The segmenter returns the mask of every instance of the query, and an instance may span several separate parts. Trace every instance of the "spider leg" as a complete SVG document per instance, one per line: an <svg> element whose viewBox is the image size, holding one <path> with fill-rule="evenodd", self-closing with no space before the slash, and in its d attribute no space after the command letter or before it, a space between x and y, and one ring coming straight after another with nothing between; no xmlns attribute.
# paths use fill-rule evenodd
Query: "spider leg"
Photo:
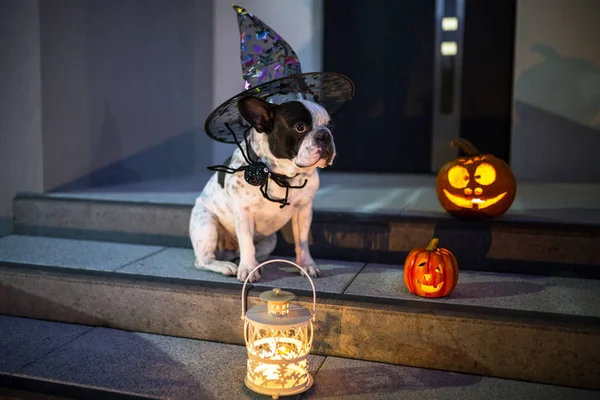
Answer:
<svg viewBox="0 0 600 400"><path fill-rule="evenodd" d="M271 178L278 186L283 187L289 187L289 183L285 180L280 177L280 176L273 174L270 175Z"/></svg>
<svg viewBox="0 0 600 400"><path fill-rule="evenodd" d="M286 185L284 185L288 188L298 189L303 188L306 186L308 180L306 178L304 182L302 185L295 186L289 185L289 183Z"/></svg>
<svg viewBox="0 0 600 400"><path fill-rule="evenodd" d="M284 206L289 205L288 201L289 191L290 187L288 186L287 185L286 190L285 197L282 202L282 206L281 204L280 208L286 207Z"/></svg>
<svg viewBox="0 0 600 400"><path fill-rule="evenodd" d="M289 189L292 188L297 188L293 186L290 186L287 180L283 179L280 176L272 174L270 176L273 181L279 186L286 189L285 198L281 200L275 200L280 203L281 203L280 209L290 204L288 203L289 193ZM298 188L303 188L306 183L302 186L298 186Z"/></svg>
<svg viewBox="0 0 600 400"><path fill-rule="evenodd" d="M268 193L268 178L261 187L260 186L261 192L266 199L274 202L278 202L278 200L271 198Z"/></svg>
<svg viewBox="0 0 600 400"><path fill-rule="evenodd" d="M260 190L263 196L264 197L269 200L271 200L269 197L267 192L268 188L268 179L264 184L260 186Z"/></svg>
<svg viewBox="0 0 600 400"><path fill-rule="evenodd" d="M268 194L269 179L267 176L267 180L265 182L265 193L268 199L272 201L276 199L272 199Z"/></svg>
<svg viewBox="0 0 600 400"><path fill-rule="evenodd" d="M246 159L250 161L249 162L255 163L259 160L252 160L250 152L251 148L249 143L248 136L249 129L245 131L244 136L244 141L246 145L246 149L248 153L248 154Z"/></svg>
<svg viewBox="0 0 600 400"><path fill-rule="evenodd" d="M287 177L271 173L271 178L281 187L296 189L304 188L308 181L306 178L302 185L294 186L289 184L288 179Z"/></svg>
<svg viewBox="0 0 600 400"><path fill-rule="evenodd" d="M284 200L280 200L271 198L268 194L268 178L267 180L260 188L261 192L266 199L273 202L280 203L283 205L279 207L282 208L286 205L287 199L287 188L286 191L286 199Z"/></svg>
<svg viewBox="0 0 600 400"><path fill-rule="evenodd" d="M214 171L223 172L231 174L239 172L244 170L248 167L245 166L235 169L222 165L218 165L216 166L210 166L206 168L209 170Z"/></svg>
<svg viewBox="0 0 600 400"><path fill-rule="evenodd" d="M246 155L242 147L240 142L237 137L235 133L229 125L228 123L225 123L225 125L229 131L232 135L235 142L237 146L240 150L242 155L247 163L250 164L250 160L249 159ZM244 140L246 141L246 145L248 143L246 137L251 128L248 128L244 133Z"/></svg>

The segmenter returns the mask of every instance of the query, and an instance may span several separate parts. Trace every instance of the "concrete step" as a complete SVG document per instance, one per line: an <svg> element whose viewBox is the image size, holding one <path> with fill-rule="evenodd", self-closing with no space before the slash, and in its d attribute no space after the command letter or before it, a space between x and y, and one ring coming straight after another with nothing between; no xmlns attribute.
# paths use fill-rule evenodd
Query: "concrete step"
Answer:
<svg viewBox="0 0 600 400"><path fill-rule="evenodd" d="M441 246L450 249L458 258L462 270L486 271L600 279L600 252L595 250L600 247L600 212L595 209L579 209L559 208L557 203L551 213L526 209L514 211L497 220L487 221L462 221L451 218L440 209L435 194L428 188L415 189L410 187L338 188L334 185L323 188L316 199L310 239L313 255L318 258L348 261L386 263L401 263L412 248L425 246L432 237L439 238ZM21 234L83 239L186 248L191 248L188 233L189 217L196 192L168 193L115 193L54 194L21 194L14 200L15 233ZM275 254L281 256L293 256L293 239L290 225L281 230Z"/></svg>
<svg viewBox="0 0 600 400"><path fill-rule="evenodd" d="M317 295L317 313L313 354L362 360L600 390L600 280L462 271L455 291L445 299L424 299L410 294L404 286L402 266L317 260L324 276L315 280ZM241 315L241 283L234 278L194 269L192 251L188 249L14 235L0 239L0 314L82 324L240 345L243 341ZM250 286L249 306L259 304L258 295L267 288L278 287L292 291L300 298L298 303L308 308L311 297L309 282L285 263L266 266L259 284Z"/></svg>
<svg viewBox="0 0 600 400"><path fill-rule="evenodd" d="M0 386L57 396L61 399L83 398L88 399L203 399L268 399L269 397L253 393L245 387L246 349L241 346L112 329L0 316ZM420 399L424 398L447 399L598 399L600 392L596 391L524 382L520 381L394 365L329 356L310 355L309 369L314 378L314 386L305 393L288 399Z"/></svg>

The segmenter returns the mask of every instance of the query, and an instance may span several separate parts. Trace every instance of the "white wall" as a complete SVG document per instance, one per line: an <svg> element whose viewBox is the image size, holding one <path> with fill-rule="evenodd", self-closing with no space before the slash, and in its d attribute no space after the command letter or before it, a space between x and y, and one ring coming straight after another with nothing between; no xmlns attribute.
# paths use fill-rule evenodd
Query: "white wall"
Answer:
<svg viewBox="0 0 600 400"><path fill-rule="evenodd" d="M21 191L41 191L43 187L43 170L41 116L40 51L39 9L37 0L1 0L0 5L0 235L10 233L12 229L13 196Z"/></svg>
<svg viewBox="0 0 600 400"><path fill-rule="evenodd" d="M259 18L283 37L292 47L296 51L301 63L303 72L322 71L323 23L323 0L292 0L284 1L262 0L241 0L235 4L243 7L251 13ZM240 62L240 53L239 30L236 14L230 2L219 0L214 0L213 47L214 51L213 66L213 109L225 101L243 90L242 72ZM213 163L220 164L231 154L235 146L217 142L213 143Z"/></svg>
<svg viewBox="0 0 600 400"><path fill-rule="evenodd" d="M143 0L40 0L41 42L45 190L52 190L74 181L87 180L93 185L127 177L141 181L193 175L211 156L212 144L199 127L198 122L210 111L212 104L212 37L213 0L158 0L150 2ZM103 172L109 165L112 170Z"/></svg>
<svg viewBox="0 0 600 400"><path fill-rule="evenodd" d="M517 7L517 21L515 49L515 78L514 95L515 103L511 150L511 165L518 178L545 181L600 182L600 163L596 162L600 141L600 0L519 0Z"/></svg>

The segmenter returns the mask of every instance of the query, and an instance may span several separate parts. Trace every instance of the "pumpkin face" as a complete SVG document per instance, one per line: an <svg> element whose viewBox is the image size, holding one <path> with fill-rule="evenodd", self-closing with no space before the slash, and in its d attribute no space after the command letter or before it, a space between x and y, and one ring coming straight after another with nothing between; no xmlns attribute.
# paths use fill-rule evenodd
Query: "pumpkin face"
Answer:
<svg viewBox="0 0 600 400"><path fill-rule="evenodd" d="M445 164L438 173L436 183L436 192L441 205L448 213L461 218L490 218L497 217L505 213L511 206L516 195L516 182L513 172L504 161L489 154L482 155L467 140L462 139L451 144L461 147L469 156L459 158Z"/></svg>
<svg viewBox="0 0 600 400"><path fill-rule="evenodd" d="M404 282L409 291L422 297L434 298L447 296L455 287L458 281L458 264L456 259L452 253L446 249L437 247L438 239L434 238L426 248L418 248L411 251L406 258L404 266Z"/></svg>

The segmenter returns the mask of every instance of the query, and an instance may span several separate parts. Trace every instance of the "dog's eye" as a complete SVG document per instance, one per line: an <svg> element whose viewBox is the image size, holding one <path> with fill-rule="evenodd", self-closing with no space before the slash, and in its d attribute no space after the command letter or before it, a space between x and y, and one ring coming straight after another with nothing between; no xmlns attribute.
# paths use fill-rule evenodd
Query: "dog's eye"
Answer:
<svg viewBox="0 0 600 400"><path fill-rule="evenodd" d="M330 131L333 131L334 126L333 121L330 121L327 126Z"/></svg>
<svg viewBox="0 0 600 400"><path fill-rule="evenodd" d="M302 122L299 122L294 125L295 132L302 133L306 132L307 128L307 126L306 124Z"/></svg>

